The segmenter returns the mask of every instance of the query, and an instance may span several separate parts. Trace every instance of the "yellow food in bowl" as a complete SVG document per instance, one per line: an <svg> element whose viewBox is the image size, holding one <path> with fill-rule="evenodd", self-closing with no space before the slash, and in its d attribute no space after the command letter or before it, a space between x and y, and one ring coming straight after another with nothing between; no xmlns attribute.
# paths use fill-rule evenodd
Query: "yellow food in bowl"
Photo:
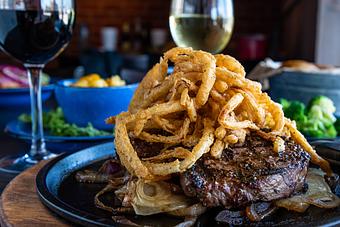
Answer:
<svg viewBox="0 0 340 227"><path fill-rule="evenodd" d="M126 85L126 82L119 77L121 76L116 75L106 79L101 78L100 75L96 74L90 74L81 78L70 86L77 87L98 87L96 88L105 87L109 87L122 86Z"/></svg>
<svg viewBox="0 0 340 227"><path fill-rule="evenodd" d="M107 79L106 78L106 82L107 82L109 86L122 86L126 85L126 84L125 80L123 80L117 75L111 77Z"/></svg>

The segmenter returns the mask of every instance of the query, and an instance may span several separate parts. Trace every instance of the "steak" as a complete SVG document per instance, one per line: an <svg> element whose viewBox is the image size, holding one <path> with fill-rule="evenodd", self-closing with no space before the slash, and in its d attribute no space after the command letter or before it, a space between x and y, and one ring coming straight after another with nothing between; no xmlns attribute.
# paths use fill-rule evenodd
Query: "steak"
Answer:
<svg viewBox="0 0 340 227"><path fill-rule="evenodd" d="M132 137L130 137L130 139L131 143L139 158L147 158L152 157L158 155L163 148L164 148L164 144L160 143L154 143L148 142Z"/></svg>
<svg viewBox="0 0 340 227"><path fill-rule="evenodd" d="M187 196L198 198L202 202L204 206L210 207L223 206L227 208L240 208L257 201L270 201L287 197L302 190L304 186L304 183L310 158L309 154L302 149L299 145L292 141L285 141L285 150L279 153L273 151L273 143L263 139L256 135L252 134L246 138L245 142L242 146L238 145L225 149L220 159L215 159L208 154L202 157L188 170L180 175L180 182L183 190Z"/></svg>

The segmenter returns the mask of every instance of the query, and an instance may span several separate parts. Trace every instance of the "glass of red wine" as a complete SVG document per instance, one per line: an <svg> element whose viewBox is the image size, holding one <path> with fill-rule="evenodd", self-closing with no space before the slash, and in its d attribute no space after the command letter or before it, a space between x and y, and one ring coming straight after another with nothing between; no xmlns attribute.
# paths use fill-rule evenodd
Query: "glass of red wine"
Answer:
<svg viewBox="0 0 340 227"><path fill-rule="evenodd" d="M6 53L23 64L28 72L30 90L31 106L32 130L32 141L30 151L21 157L6 157L0 160L0 169L12 172L19 172L33 165L42 160L52 158L54 154L46 150L43 131L41 92L41 72L45 65L47 63L56 57L65 49L71 38L75 19L75 4L74 0L0 0L0 48Z"/></svg>

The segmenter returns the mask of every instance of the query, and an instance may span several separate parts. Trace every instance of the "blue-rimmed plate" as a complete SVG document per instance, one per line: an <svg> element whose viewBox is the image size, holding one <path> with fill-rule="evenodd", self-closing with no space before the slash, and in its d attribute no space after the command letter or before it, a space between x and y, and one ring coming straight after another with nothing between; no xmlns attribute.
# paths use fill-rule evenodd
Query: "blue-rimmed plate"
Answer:
<svg viewBox="0 0 340 227"><path fill-rule="evenodd" d="M56 153L67 152L71 152L76 151L92 146L106 142L113 141L113 135L97 136L81 136L77 137L55 136L49 134L48 131L44 131L44 136L47 148L49 150ZM20 122L19 120L15 120L10 122L6 125L5 132L12 136L17 138L22 139L30 143L31 137L31 125L27 123Z"/></svg>

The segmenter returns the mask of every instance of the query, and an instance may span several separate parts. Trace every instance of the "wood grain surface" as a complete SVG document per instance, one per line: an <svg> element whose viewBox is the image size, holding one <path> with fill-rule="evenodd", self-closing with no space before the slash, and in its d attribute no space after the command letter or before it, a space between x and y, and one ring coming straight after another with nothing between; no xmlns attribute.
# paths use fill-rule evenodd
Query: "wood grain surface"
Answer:
<svg viewBox="0 0 340 227"><path fill-rule="evenodd" d="M7 186L1 195L0 206L0 226L7 227L25 227L32 226L36 227L45 226L55 226L66 227L73 226L70 223L58 217L46 208L40 201L36 192L35 179L37 174L40 169L47 161L44 161L25 171L12 180Z"/></svg>

